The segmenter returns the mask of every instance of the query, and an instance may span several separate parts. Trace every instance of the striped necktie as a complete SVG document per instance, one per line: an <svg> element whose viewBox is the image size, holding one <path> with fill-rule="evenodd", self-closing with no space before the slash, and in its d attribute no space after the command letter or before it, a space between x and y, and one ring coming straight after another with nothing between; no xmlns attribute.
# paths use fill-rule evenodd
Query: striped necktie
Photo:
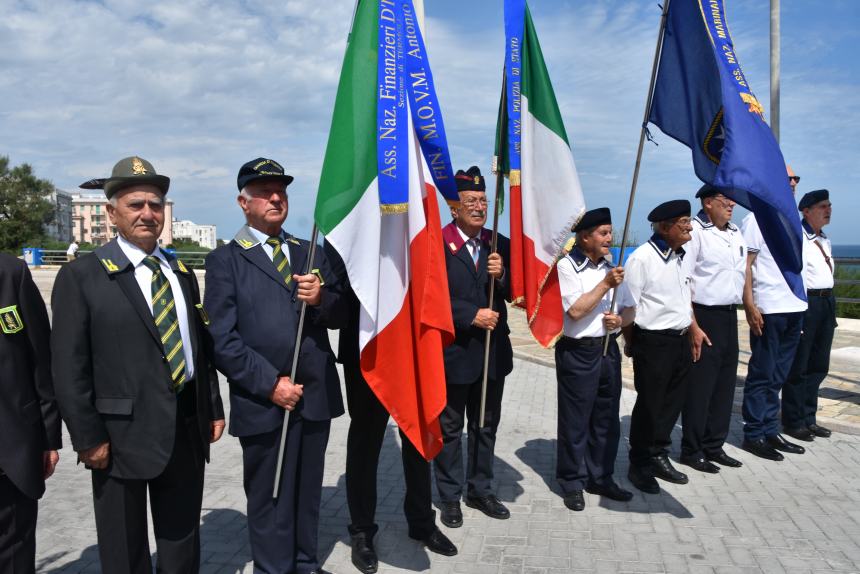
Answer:
<svg viewBox="0 0 860 574"><path fill-rule="evenodd" d="M147 256L142 263L152 271L151 288L151 300L153 315L171 372L172 388L177 394L183 390L186 380L186 362L173 293L168 279L162 271L159 259L154 256Z"/></svg>
<svg viewBox="0 0 860 574"><path fill-rule="evenodd" d="M269 237L265 242L273 247L273 254L272 259L275 266L284 279L286 285L290 285L292 278L292 272L287 258L282 249L282 242L280 237Z"/></svg>

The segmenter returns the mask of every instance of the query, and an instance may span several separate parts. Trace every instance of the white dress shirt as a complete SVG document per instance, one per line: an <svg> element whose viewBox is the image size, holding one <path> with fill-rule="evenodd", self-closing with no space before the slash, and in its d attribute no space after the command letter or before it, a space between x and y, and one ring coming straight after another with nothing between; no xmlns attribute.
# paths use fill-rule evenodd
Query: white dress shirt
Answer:
<svg viewBox="0 0 860 574"><path fill-rule="evenodd" d="M574 320L568 312L578 299L595 288L605 277L613 267L604 257L596 264L576 247L572 251L558 262L557 266L564 318L564 335L572 338L603 337L606 333L603 321L604 313L610 310L614 289L609 289L603 296L593 310L578 320ZM616 302L616 309L620 310L633 305L625 297L622 289ZM617 333L620 328L611 332Z"/></svg>
<svg viewBox="0 0 860 574"><path fill-rule="evenodd" d="M264 251L266 253L270 260L273 260L273 254L274 250L273 246L267 243L266 242L270 236L248 225L248 228L252 235L259 240ZM280 229L279 236L282 240L281 250L287 260L287 264L290 264L290 256L288 247L283 242L286 236L284 231Z"/></svg>
<svg viewBox="0 0 860 574"><path fill-rule="evenodd" d="M816 234L804 219L803 223L804 241L804 258L803 277L805 289L832 289L834 285L834 279L835 263L833 259L831 242L823 232Z"/></svg>
<svg viewBox="0 0 860 574"><path fill-rule="evenodd" d="M690 327L692 314L690 282L686 267L683 263L684 250L673 251L662 238L655 234L650 240L633 251L625 266L625 279L621 286L629 301L636 307L635 322L640 328L648 330L659 330L670 329L681 330Z"/></svg>
<svg viewBox="0 0 860 574"><path fill-rule="evenodd" d="M143 262L147 256L152 255L158 258L160 262L161 271L168 280L173 294L185 360L186 380L190 380L194 374L193 350L191 343L189 327L188 310L183 291L179 281L160 248L156 247L152 254L148 254L122 237L117 236L118 245L134 267L135 277L146 302L152 314L151 291L152 271Z"/></svg>
<svg viewBox="0 0 860 574"><path fill-rule="evenodd" d="M754 215L750 213L742 220L741 229L748 248L748 252L757 254L752 267L753 281L753 295L755 304L763 314L802 312L807 309L807 303L796 297L782 275L762 235ZM806 261L807 245L804 241L803 258Z"/></svg>
<svg viewBox="0 0 860 574"><path fill-rule="evenodd" d="M692 301L701 305L716 306L732 305L742 303L746 263L746 244L738 227L729 221L725 229L720 229L711 222L704 211L700 211L693 220L693 228L690 241L684 245L684 263L688 266L691 283Z"/></svg>

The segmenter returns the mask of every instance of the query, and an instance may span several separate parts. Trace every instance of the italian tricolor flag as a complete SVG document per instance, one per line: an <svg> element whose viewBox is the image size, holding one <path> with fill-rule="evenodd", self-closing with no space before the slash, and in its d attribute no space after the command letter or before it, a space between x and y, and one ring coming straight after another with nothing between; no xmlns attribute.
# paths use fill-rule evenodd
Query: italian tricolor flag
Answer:
<svg viewBox="0 0 860 574"><path fill-rule="evenodd" d="M562 333L564 314L555 264L572 227L585 211L585 203L572 153L529 10L524 0L506 0L505 11L507 50L505 104L501 110L499 128L505 136L500 154L503 170L508 172L510 181L511 287L514 304L525 309L532 336L545 347L551 346Z"/></svg>
<svg viewBox="0 0 860 574"><path fill-rule="evenodd" d="M433 458L443 446L438 418L446 403L443 347L454 339L436 191L410 121L408 155L409 177L408 205L405 212L382 214L378 190L376 134L377 96L378 5L374 0L359 0L342 69L315 210L315 222L344 260L351 285L360 303L360 363L364 377L398 425L427 460Z"/></svg>

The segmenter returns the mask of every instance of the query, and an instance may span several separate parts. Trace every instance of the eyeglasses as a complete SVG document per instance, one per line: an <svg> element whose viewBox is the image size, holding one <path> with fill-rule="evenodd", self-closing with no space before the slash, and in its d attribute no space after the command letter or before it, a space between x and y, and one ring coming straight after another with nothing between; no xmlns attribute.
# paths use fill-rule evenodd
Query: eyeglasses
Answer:
<svg viewBox="0 0 860 574"><path fill-rule="evenodd" d="M800 179L800 176L799 176L793 175L795 176L789 176L788 178L791 183L793 181L795 184L799 183Z"/></svg>
<svg viewBox="0 0 860 574"><path fill-rule="evenodd" d="M688 217L683 217L685 218L680 218L675 221L674 224L677 225L682 226L682 227L691 225L691 223L692 219Z"/></svg>
<svg viewBox="0 0 860 574"><path fill-rule="evenodd" d="M486 207L488 204L488 200L485 198L477 199L471 198L462 201L461 204L466 207L470 208L478 206L482 206Z"/></svg>
<svg viewBox="0 0 860 574"><path fill-rule="evenodd" d="M725 208L729 207L733 207L736 203L735 201L722 195L716 195L712 197L715 201L719 202L721 206Z"/></svg>

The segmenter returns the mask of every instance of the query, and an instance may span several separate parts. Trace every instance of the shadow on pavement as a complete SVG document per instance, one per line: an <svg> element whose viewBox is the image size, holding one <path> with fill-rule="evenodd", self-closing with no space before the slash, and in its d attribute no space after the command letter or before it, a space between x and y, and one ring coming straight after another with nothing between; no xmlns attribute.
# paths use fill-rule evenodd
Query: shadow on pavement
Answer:
<svg viewBox="0 0 860 574"><path fill-rule="evenodd" d="M36 561L35 570L37 572L53 573L62 571L69 572L74 572L81 571L94 564L99 564L98 545L92 545L82 551L79 558L72 562L66 562L61 560L73 552L59 552L42 558Z"/></svg>

